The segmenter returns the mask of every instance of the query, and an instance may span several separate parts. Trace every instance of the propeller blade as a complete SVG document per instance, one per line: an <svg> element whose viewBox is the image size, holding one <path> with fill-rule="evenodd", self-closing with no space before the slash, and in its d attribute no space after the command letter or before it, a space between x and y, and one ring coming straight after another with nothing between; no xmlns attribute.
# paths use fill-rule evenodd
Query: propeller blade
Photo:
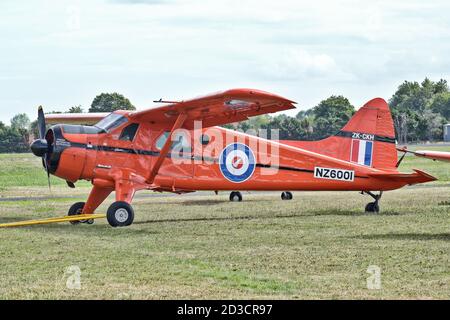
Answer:
<svg viewBox="0 0 450 320"><path fill-rule="evenodd" d="M47 155L46 153L43 157L44 166L47 174L48 181L48 185L50 192L51 190L51 183L50 174L47 162Z"/></svg>
<svg viewBox="0 0 450 320"><path fill-rule="evenodd" d="M39 106L38 113L38 124L40 139L45 139L46 127L44 112L42 106Z"/></svg>

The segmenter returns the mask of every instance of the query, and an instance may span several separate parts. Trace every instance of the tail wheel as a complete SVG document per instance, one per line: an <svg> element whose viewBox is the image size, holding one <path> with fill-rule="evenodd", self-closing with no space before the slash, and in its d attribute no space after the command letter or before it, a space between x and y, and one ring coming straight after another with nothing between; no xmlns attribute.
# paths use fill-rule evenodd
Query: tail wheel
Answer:
<svg viewBox="0 0 450 320"><path fill-rule="evenodd" d="M84 202L77 202L70 207L68 214L68 216L73 216L82 214L85 204ZM83 221L71 221L69 222L73 225L76 225L82 222Z"/></svg>
<svg viewBox="0 0 450 320"><path fill-rule="evenodd" d="M286 192L282 192L281 195L281 199L284 200L292 200L293 198L293 196L291 192L287 191Z"/></svg>
<svg viewBox="0 0 450 320"><path fill-rule="evenodd" d="M109 224L113 227L121 227L128 226L132 224L134 220L134 211L130 204L125 202L119 201L113 203L109 208L107 212L107 219Z"/></svg>
<svg viewBox="0 0 450 320"><path fill-rule="evenodd" d="M230 198L229 196L230 201L235 202L241 202L242 200L242 195L241 193L237 191L234 191L230 193Z"/></svg>
<svg viewBox="0 0 450 320"><path fill-rule="evenodd" d="M365 208L365 212L372 213L379 213L380 209L378 203L376 202L370 202L372 203L368 203Z"/></svg>

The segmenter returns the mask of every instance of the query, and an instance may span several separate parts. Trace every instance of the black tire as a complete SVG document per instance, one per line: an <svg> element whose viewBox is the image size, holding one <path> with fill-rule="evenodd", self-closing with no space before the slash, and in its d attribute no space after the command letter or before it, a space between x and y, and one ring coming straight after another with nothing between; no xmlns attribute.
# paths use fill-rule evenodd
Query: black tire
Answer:
<svg viewBox="0 0 450 320"><path fill-rule="evenodd" d="M281 199L284 200L292 200L293 198L293 196L291 192L287 191L288 192L282 192L281 195Z"/></svg>
<svg viewBox="0 0 450 320"><path fill-rule="evenodd" d="M85 205L85 202L77 202L71 206L68 212L68 216L80 215L82 212ZM81 221L70 221L71 224L74 225L81 223Z"/></svg>
<svg viewBox="0 0 450 320"><path fill-rule="evenodd" d="M113 227L121 227L128 226L132 224L134 220L134 211L130 204L125 202L119 201L114 203L108 208L107 215L107 219L109 224Z"/></svg>
<svg viewBox="0 0 450 320"><path fill-rule="evenodd" d="M379 213L379 206L377 202L370 202L372 203L368 203L365 208L365 212L372 213Z"/></svg>
<svg viewBox="0 0 450 320"><path fill-rule="evenodd" d="M229 198L231 202L241 202L243 198L241 193L237 191L234 191L230 193L230 197Z"/></svg>

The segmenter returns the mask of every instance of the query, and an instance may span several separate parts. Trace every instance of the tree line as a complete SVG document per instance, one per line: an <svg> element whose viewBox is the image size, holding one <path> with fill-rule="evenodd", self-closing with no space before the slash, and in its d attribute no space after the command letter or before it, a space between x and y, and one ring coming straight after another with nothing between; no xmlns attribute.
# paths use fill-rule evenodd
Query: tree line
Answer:
<svg viewBox="0 0 450 320"><path fill-rule="evenodd" d="M8 126L0 121L0 153L20 153L29 152L30 140L39 136L38 125L37 120L31 121L25 112L14 116L11 120L11 124ZM87 112L112 112L116 110L136 110L129 100L122 95L117 93L103 93L97 96L96 96ZM51 111L47 113L83 113L84 111L82 106L78 105L69 108L66 112L56 111Z"/></svg>
<svg viewBox="0 0 450 320"><path fill-rule="evenodd" d="M430 141L441 141L443 137L443 125L450 122L450 90L447 81L443 79L435 82L427 78L421 82L404 81L389 100L396 131L396 138L400 144ZM356 111L355 107L351 104L349 100L341 95L333 95L312 108L300 111L294 116L282 114L273 116L269 115L258 116L239 123L226 125L226 127L244 131L264 129L268 130L279 129L279 138L283 140L319 140L336 133L346 124ZM9 126L0 121L0 153L21 152L28 152L30 139L38 136L37 121L31 121L26 114L19 114L13 117ZM116 93L102 93L94 98L87 112L111 112L117 110L135 110L133 104L123 95ZM65 113L81 113L85 111L82 106L75 106L68 109ZM60 111L53 111L49 113L63 113Z"/></svg>
<svg viewBox="0 0 450 320"><path fill-rule="evenodd" d="M447 81L443 79L434 82L427 78L422 83L406 81L400 85L388 102L392 113L396 134L396 138L399 144L414 143L443 140L443 125L450 122L450 91ZM354 106L344 96L331 96L310 109L298 112L294 118L283 114L274 116L266 115L259 116L229 127L245 131L249 129L279 129L279 136L281 140L319 140L337 133L349 120L356 111Z"/></svg>

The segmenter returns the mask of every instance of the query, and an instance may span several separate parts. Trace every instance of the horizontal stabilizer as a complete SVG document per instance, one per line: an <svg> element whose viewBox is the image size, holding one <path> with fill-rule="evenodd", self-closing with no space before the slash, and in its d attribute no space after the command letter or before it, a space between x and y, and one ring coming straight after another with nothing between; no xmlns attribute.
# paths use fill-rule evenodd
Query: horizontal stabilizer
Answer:
<svg viewBox="0 0 450 320"><path fill-rule="evenodd" d="M433 160L446 161L450 161L450 152L436 151L419 150L414 152L415 155L421 157L428 158Z"/></svg>
<svg viewBox="0 0 450 320"><path fill-rule="evenodd" d="M437 180L438 179L428 174L427 173L417 169L413 169L414 173L395 173L397 172L389 173L384 172L378 173L370 173L369 175L377 178L392 179L400 182L404 182L410 185L421 183L429 182Z"/></svg>

